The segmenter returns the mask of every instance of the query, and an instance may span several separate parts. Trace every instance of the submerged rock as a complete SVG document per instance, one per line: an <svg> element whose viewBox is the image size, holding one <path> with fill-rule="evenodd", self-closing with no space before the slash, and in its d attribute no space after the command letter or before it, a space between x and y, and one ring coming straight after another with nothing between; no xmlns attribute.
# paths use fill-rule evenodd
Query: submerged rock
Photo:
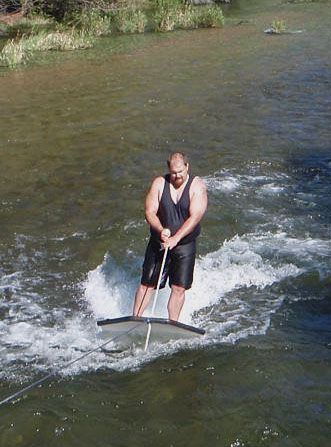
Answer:
<svg viewBox="0 0 331 447"><path fill-rule="evenodd" d="M268 28L264 30L264 33L269 34L281 34L281 32L271 27L272 28Z"/></svg>
<svg viewBox="0 0 331 447"><path fill-rule="evenodd" d="M271 27L264 30L264 33L269 34L281 35L282 34L298 34L303 32L303 30L288 30L280 31Z"/></svg>

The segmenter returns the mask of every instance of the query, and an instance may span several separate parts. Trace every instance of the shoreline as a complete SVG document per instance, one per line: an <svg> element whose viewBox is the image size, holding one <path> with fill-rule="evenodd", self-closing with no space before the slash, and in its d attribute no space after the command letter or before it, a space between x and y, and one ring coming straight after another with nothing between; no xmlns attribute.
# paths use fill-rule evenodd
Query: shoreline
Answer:
<svg viewBox="0 0 331 447"><path fill-rule="evenodd" d="M126 34L165 33L177 30L186 30L202 28L221 28L224 24L223 11L219 5L213 4L194 5L184 3L180 0L158 0L147 7L133 7L110 10L106 13L99 10L82 11L68 19L61 21L57 21L53 18L40 15L23 16L21 11L0 16L0 36L5 42L0 52L0 68L14 69L29 62L41 51L57 51L80 50L94 47L96 40L101 37L111 37Z"/></svg>

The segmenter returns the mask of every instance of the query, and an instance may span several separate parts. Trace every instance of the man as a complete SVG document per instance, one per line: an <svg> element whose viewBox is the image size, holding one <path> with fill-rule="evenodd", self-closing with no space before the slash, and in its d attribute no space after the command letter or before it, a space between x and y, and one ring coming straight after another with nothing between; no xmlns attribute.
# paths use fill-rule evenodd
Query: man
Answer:
<svg viewBox="0 0 331 447"><path fill-rule="evenodd" d="M154 179L145 200L145 216L150 228L151 236L146 250L141 283L136 292L133 312L134 316L141 316L148 305L158 280L165 247L169 249L160 288L164 287L168 276L171 293L168 303L168 309L169 319L177 321L185 300L185 291L192 286L196 249L196 239L200 232L200 222L207 208L207 192L204 182L198 177L194 177L189 174L189 164L186 154L179 152L170 153L167 161L169 173L163 177L158 177Z"/></svg>

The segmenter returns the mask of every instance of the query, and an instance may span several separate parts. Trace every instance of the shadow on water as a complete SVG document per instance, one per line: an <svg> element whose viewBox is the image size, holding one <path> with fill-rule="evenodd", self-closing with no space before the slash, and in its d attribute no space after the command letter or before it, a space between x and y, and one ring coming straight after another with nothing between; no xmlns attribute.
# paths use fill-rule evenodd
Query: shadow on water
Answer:
<svg viewBox="0 0 331 447"><path fill-rule="evenodd" d="M331 67L326 61L306 60L300 70L290 70L285 73L266 83L263 87L263 93L267 102L271 101L273 105L271 113L269 113L266 121L266 125L271 134L276 134L293 145L305 154L307 148L324 147L327 153L331 136L331 132L327 122L331 119L330 108L330 83Z"/></svg>

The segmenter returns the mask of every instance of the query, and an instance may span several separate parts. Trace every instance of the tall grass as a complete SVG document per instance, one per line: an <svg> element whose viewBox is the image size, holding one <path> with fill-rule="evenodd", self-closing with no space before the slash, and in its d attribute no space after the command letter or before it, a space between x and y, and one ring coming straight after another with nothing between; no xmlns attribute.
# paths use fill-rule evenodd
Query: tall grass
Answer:
<svg viewBox="0 0 331 447"><path fill-rule="evenodd" d="M273 33L278 34L280 34L286 31L286 24L284 20L274 20L271 25L271 30L272 28Z"/></svg>
<svg viewBox="0 0 331 447"><path fill-rule="evenodd" d="M175 29L178 21L178 17L184 4L179 0L156 0L152 8L152 17L153 27L154 31L161 32L166 32L171 31Z"/></svg>
<svg viewBox="0 0 331 447"><path fill-rule="evenodd" d="M93 45L93 38L83 32L72 31L70 32L64 32L57 31L49 33L41 33L29 36L24 36L18 40L10 39L3 48L0 54L0 64L14 69L17 65L27 62L37 51L49 51L53 50L58 51L64 51L91 48Z"/></svg>
<svg viewBox="0 0 331 447"><path fill-rule="evenodd" d="M223 26L224 22L224 17L221 9L216 5L210 6L200 6L196 8L196 19L198 27L219 27Z"/></svg>
<svg viewBox="0 0 331 447"><path fill-rule="evenodd" d="M130 7L118 8L105 12L94 10L85 10L81 13L73 15L67 23L69 26L73 26L84 31L86 33L97 37L109 35L115 33L124 33L128 34L144 32L147 24L147 17L143 10L136 8L133 3L130 3Z"/></svg>
<svg viewBox="0 0 331 447"><path fill-rule="evenodd" d="M202 27L221 27L224 22L222 11L218 6L195 6L186 3L182 0L118 0L118 8L106 11L87 9L73 13L60 23L44 17L38 17L24 18L9 27L8 33L17 37L8 41L0 53L0 64L13 68L17 65L27 61L38 51L48 51L53 50L62 51L89 48L93 46L95 37L109 35L113 33L143 33L147 29L159 32L166 32L178 29L190 29Z"/></svg>
<svg viewBox="0 0 331 447"><path fill-rule="evenodd" d="M11 24L7 24L7 29L6 31L10 38L26 35L36 34L42 31L50 30L55 28L56 24L54 20L50 18L42 16L34 16L28 17L23 17Z"/></svg>
<svg viewBox="0 0 331 447"><path fill-rule="evenodd" d="M16 42L13 40L9 40L3 48L0 54L0 65L8 67L12 69L16 67L16 66L25 62L30 58L30 52L25 48L25 44L23 39Z"/></svg>
<svg viewBox="0 0 331 447"><path fill-rule="evenodd" d="M50 33L40 34L27 39L27 45L30 44L33 50L31 51L63 51L92 48L94 40L90 35L83 32L78 32L74 30L70 32L60 32L58 31Z"/></svg>
<svg viewBox="0 0 331 447"><path fill-rule="evenodd" d="M160 8L154 14L154 27L153 27L156 32L164 32L173 31L176 27L178 20L179 10L172 9L168 9Z"/></svg>
<svg viewBox="0 0 331 447"><path fill-rule="evenodd" d="M135 33L142 33L144 32L148 22L146 14L142 10L130 9L119 10L114 14L113 18L115 31L122 33L130 34Z"/></svg>
<svg viewBox="0 0 331 447"><path fill-rule="evenodd" d="M66 24L70 27L77 28L87 34L98 37L102 36L106 36L111 34L113 25L111 16L94 9L90 10L85 9L81 13L77 13L72 15L70 20Z"/></svg>
<svg viewBox="0 0 331 447"><path fill-rule="evenodd" d="M154 11L154 30L160 32L165 32L177 29L190 29L202 27L221 27L224 23L224 17L221 9L217 5L209 6L193 6L189 4L184 4L170 0L171 3L162 0L159 7Z"/></svg>

